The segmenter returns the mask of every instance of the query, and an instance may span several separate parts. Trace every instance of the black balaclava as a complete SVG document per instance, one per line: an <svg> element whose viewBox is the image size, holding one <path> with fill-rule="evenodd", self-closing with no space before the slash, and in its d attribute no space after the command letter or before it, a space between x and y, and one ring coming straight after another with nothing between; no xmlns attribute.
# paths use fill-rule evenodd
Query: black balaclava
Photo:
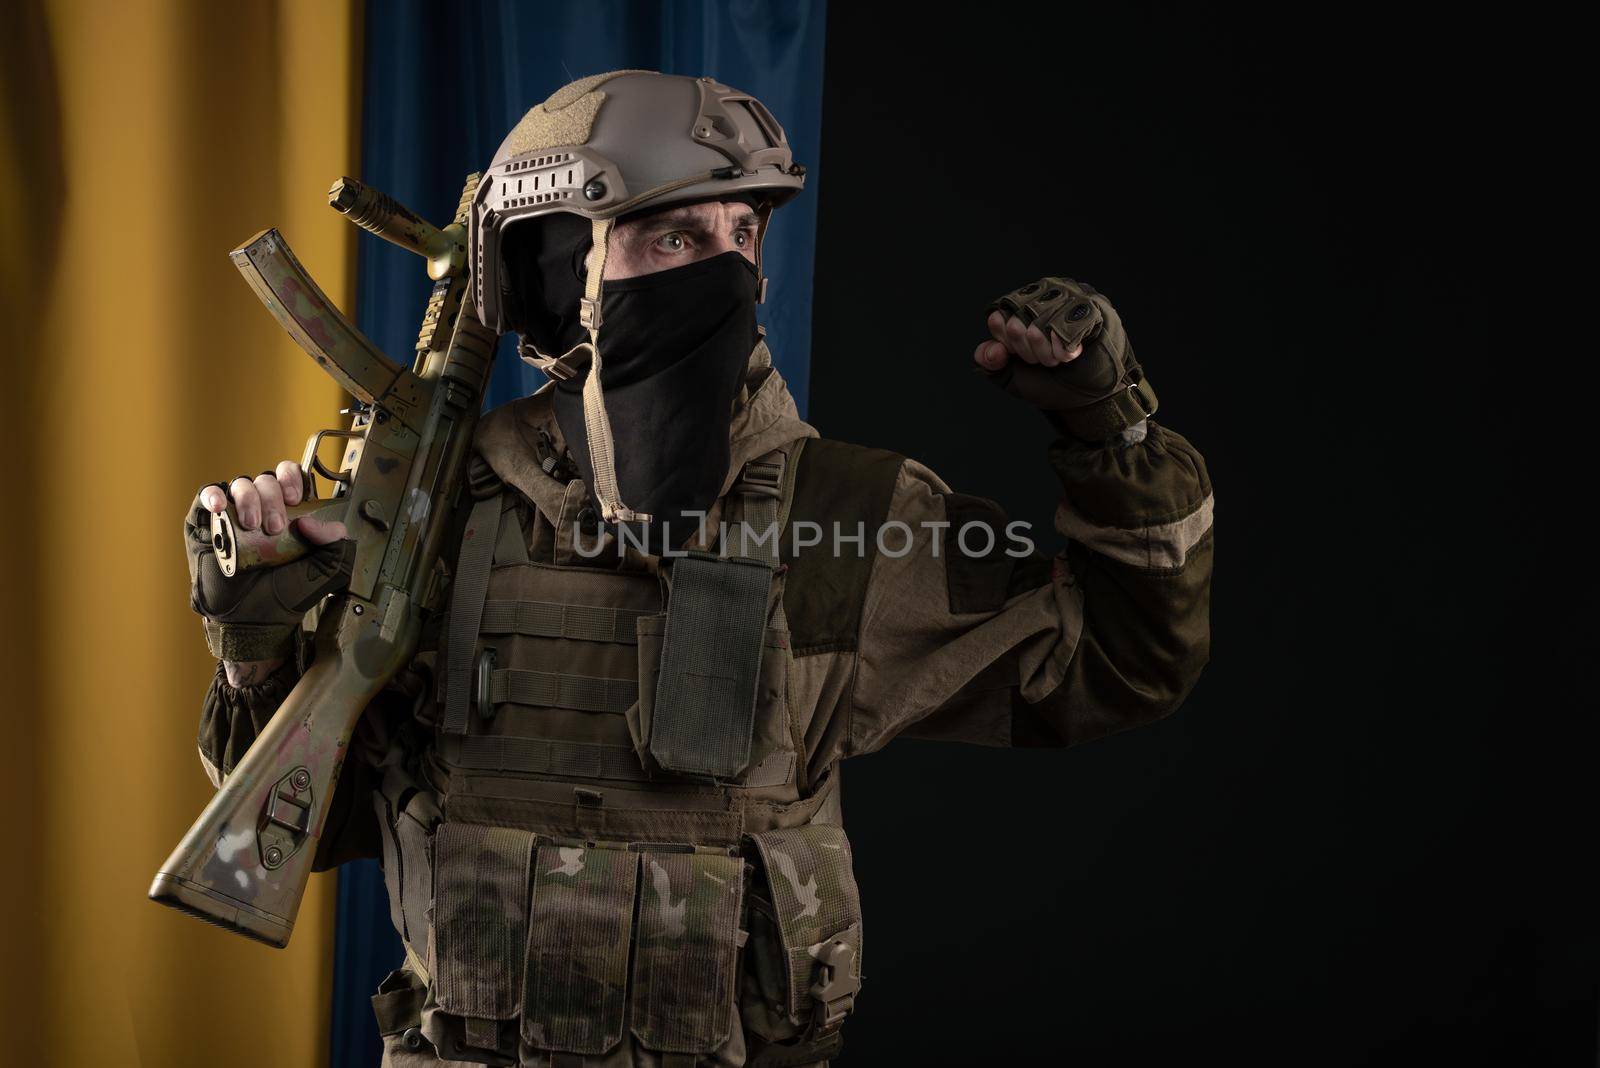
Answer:
<svg viewBox="0 0 1600 1068"><path fill-rule="evenodd" d="M630 508L653 516L650 525L635 531L653 554L680 545L695 532L699 517L684 513L706 511L717 498L730 462L729 425L750 354L758 339L756 327L757 271L741 252L731 251L679 267L603 284L600 339L606 407L611 422L619 493ZM522 232L505 246L505 287L510 324L543 354L562 355L588 335L577 318L592 230L589 219L559 212ZM553 398L556 420L591 494L594 482L581 394L587 370L571 380L557 380ZM714 198L752 202L748 196Z"/></svg>

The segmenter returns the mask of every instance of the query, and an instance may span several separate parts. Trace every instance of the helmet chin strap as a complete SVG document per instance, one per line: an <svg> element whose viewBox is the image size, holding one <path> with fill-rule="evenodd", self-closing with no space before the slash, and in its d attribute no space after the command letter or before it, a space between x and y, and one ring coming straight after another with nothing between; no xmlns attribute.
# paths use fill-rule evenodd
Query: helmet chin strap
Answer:
<svg viewBox="0 0 1600 1068"><path fill-rule="evenodd" d="M609 417L605 408L601 381L603 368L598 339L601 324L601 290L609 236L614 222L611 218L593 220L592 244L585 263L585 295L580 301L580 322L588 330L589 338L561 357L561 362L571 365L575 354L584 349L588 349L590 368L583 390L583 406L590 458L596 484L592 488L600 504L604 520L613 523L650 521L651 515L631 510L621 501L615 466L614 443Z"/></svg>
<svg viewBox="0 0 1600 1068"><path fill-rule="evenodd" d="M601 325L601 288L613 218L592 219L592 243L585 262L585 293L580 302L580 320L590 337L559 357L546 356L523 341L518 347L522 359L555 378L569 379L582 371L586 357L590 367L583 389L583 406L590 457L596 485L592 487L606 522L650 522L651 515L631 510L621 501L615 466L614 441L601 387L602 359L597 339ZM764 203L758 210L755 263L759 280L758 303L765 303L767 280L761 269L764 238L772 207Z"/></svg>
<svg viewBox="0 0 1600 1068"><path fill-rule="evenodd" d="M762 271L762 260L765 235L773 209L769 200L760 204L757 209L757 230L754 262L758 278L757 305L764 304L766 299L768 278Z"/></svg>

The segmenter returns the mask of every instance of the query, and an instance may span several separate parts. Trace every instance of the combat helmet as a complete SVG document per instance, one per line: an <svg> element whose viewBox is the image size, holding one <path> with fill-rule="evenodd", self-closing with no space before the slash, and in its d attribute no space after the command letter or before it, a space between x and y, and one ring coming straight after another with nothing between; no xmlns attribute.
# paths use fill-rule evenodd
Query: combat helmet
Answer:
<svg viewBox="0 0 1600 1068"><path fill-rule="evenodd" d="M715 197L751 194L758 200L755 263L759 279L758 302L765 302L766 278L761 272L762 243L771 212L802 190L805 168L794 162L782 127L759 100L707 77L694 78L643 70L622 70L590 76L570 83L528 111L499 147L477 190L469 225L475 300L481 322L502 333L508 329L500 288L504 264L500 249L507 229L561 211L590 219L594 227L578 317L589 338L563 354L541 353L524 345L524 359L553 377L572 378L592 364L583 388L584 413L596 486L592 487L607 522L648 521L650 516L629 510L618 497L611 429L600 384L601 287L608 236L618 218L637 211Z"/></svg>

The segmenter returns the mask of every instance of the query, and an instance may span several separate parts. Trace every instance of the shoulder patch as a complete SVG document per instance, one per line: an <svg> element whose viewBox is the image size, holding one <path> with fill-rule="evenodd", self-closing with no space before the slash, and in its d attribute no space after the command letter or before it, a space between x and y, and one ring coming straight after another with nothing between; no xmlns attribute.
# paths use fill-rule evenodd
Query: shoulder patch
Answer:
<svg viewBox="0 0 1600 1068"><path fill-rule="evenodd" d="M867 585L876 552L876 532L886 518L904 456L894 452L823 438L808 439L800 457L781 559L788 567L783 596L794 656L855 648ZM835 530L844 538L840 553L833 553ZM854 537L859 529L864 535L858 550ZM797 523L816 524L798 531Z"/></svg>

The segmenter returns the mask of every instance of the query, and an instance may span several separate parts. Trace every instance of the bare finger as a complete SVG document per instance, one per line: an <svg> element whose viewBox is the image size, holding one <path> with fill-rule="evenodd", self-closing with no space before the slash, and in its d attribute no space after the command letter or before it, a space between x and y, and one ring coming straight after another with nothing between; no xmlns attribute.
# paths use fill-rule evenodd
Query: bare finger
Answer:
<svg viewBox="0 0 1600 1068"><path fill-rule="evenodd" d="M1026 329L1025 334L1030 350L1041 365L1048 366L1055 366L1060 362L1053 352L1049 339L1036 325L1029 325Z"/></svg>
<svg viewBox="0 0 1600 1068"><path fill-rule="evenodd" d="M1001 311L996 310L987 317L986 324L993 338L1004 346L1008 339L1005 329L1007 318Z"/></svg>
<svg viewBox="0 0 1600 1068"><path fill-rule="evenodd" d="M997 342L991 341L984 341L979 343L974 353L974 360L979 364L989 370L996 370L1003 366L1006 360L1006 353L1004 347Z"/></svg>
<svg viewBox="0 0 1600 1068"><path fill-rule="evenodd" d="M216 485L209 485L201 490L200 497L201 503L208 511L218 514L225 511L228 502L227 497L222 488Z"/></svg>
<svg viewBox="0 0 1600 1068"><path fill-rule="evenodd" d="M347 529L342 521L334 520L321 520L308 516L296 520L295 532L313 545L324 545L345 538L347 534Z"/></svg>
<svg viewBox="0 0 1600 1068"><path fill-rule="evenodd" d="M1039 362L1028 341L1025 327L1019 318L1010 318L1007 323L1005 329L1006 338L1005 343L1007 349L1027 362L1032 363Z"/></svg>
<svg viewBox="0 0 1600 1068"><path fill-rule="evenodd" d="M288 506L297 505L302 499L304 488L304 480L299 464L295 461L285 459L276 466L276 476L281 485L284 503Z"/></svg>
<svg viewBox="0 0 1600 1068"><path fill-rule="evenodd" d="M1081 342L1073 345L1069 350L1060 337L1052 333L1050 340L1053 353L1059 363L1067 363L1081 356L1083 351L1083 346Z"/></svg>
<svg viewBox="0 0 1600 1068"><path fill-rule="evenodd" d="M275 536L283 531L287 523L282 488L275 474L266 473L256 477L254 484L260 497L262 516L262 529L266 534Z"/></svg>
<svg viewBox="0 0 1600 1068"><path fill-rule="evenodd" d="M258 529L261 518L259 495L252 480L241 477L230 483L229 490L234 502L236 518L240 527L248 531Z"/></svg>

